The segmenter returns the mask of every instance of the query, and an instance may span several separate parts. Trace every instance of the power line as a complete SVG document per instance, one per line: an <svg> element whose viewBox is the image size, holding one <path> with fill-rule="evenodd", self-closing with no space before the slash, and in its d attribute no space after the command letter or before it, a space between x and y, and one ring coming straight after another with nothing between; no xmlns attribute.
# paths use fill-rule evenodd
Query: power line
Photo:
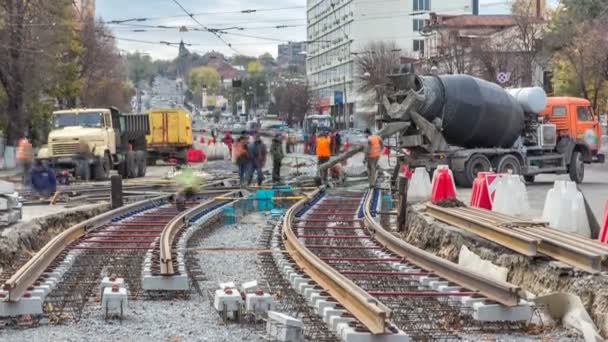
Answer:
<svg viewBox="0 0 608 342"><path fill-rule="evenodd" d="M263 12L282 11L286 10L301 9L305 9L307 6L292 6L288 7L268 8L262 8L246 9L230 11L206 12L190 13L186 11L187 15L174 15L153 17L133 18L124 19L118 20L113 20L107 22L111 23L122 23L136 21L149 21L165 19L180 18L196 16L220 15L227 14L251 14Z"/></svg>
<svg viewBox="0 0 608 342"><path fill-rule="evenodd" d="M189 13L181 4L178 0L173 0L173 2L179 6L190 18L204 29L214 35L232 50L236 53L241 54L228 42L216 31L211 30L195 18L193 14Z"/></svg>

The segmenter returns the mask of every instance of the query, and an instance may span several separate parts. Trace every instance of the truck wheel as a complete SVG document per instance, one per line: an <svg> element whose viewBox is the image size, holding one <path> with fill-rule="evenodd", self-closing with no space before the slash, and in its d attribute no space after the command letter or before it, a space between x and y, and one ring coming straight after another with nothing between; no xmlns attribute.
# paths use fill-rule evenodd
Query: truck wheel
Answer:
<svg viewBox="0 0 608 342"><path fill-rule="evenodd" d="M524 176L524 179L526 183L530 184L534 183L535 179L535 175L528 175Z"/></svg>
<svg viewBox="0 0 608 342"><path fill-rule="evenodd" d="M582 155L580 151L574 151L572 155L570 163L568 167L570 179L578 184L582 183L584 176L584 163Z"/></svg>
<svg viewBox="0 0 608 342"><path fill-rule="evenodd" d="M147 159L147 166L155 166L157 163L157 159L156 155L152 155L148 154Z"/></svg>
<svg viewBox="0 0 608 342"><path fill-rule="evenodd" d="M146 173L146 165L147 167L146 160L146 154L145 152L140 150L141 151L136 151L135 156L137 167L137 177L145 177Z"/></svg>
<svg viewBox="0 0 608 342"><path fill-rule="evenodd" d="M106 180L109 178L112 167L110 156L106 154L102 157L100 157L96 160L94 168L94 174L95 180L100 181Z"/></svg>
<svg viewBox="0 0 608 342"><path fill-rule="evenodd" d="M496 167L496 173L509 173L509 170L512 174L517 175L521 174L521 164L519 160L516 156L509 154L500 157Z"/></svg>
<svg viewBox="0 0 608 342"><path fill-rule="evenodd" d="M134 151L128 151L126 154L126 164L127 178L135 178L137 175L138 169L137 171L137 166L136 157Z"/></svg>
<svg viewBox="0 0 608 342"><path fill-rule="evenodd" d="M459 177L464 184L459 184L464 187L471 187L478 173L485 171L490 171L491 167L491 163L489 159L485 155L479 154L475 154L466 162L465 167L464 177Z"/></svg>
<svg viewBox="0 0 608 342"><path fill-rule="evenodd" d="M126 160L123 159L118 163L117 170L120 176L124 179L128 178L128 172Z"/></svg>

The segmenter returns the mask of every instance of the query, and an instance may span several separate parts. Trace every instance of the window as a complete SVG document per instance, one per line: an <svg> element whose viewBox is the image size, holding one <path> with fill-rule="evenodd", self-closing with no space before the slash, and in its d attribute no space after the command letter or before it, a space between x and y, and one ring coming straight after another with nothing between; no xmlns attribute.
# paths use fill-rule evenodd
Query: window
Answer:
<svg viewBox="0 0 608 342"><path fill-rule="evenodd" d="M416 11L429 11L430 9L430 0L413 0L413 10Z"/></svg>
<svg viewBox="0 0 608 342"><path fill-rule="evenodd" d="M416 39L417 40L413 40L413 49L414 51L424 53L424 40Z"/></svg>
<svg viewBox="0 0 608 342"><path fill-rule="evenodd" d="M416 32L420 31L424 28L425 24L425 20L423 19L413 19L413 28L414 32Z"/></svg>
<svg viewBox="0 0 608 342"><path fill-rule="evenodd" d="M593 121L593 116L590 108L588 107L584 107L580 106L578 107L577 108L577 117L578 121Z"/></svg>
<svg viewBox="0 0 608 342"><path fill-rule="evenodd" d="M552 108L552 116L558 117L562 117L566 116L566 107L562 106L557 106Z"/></svg>

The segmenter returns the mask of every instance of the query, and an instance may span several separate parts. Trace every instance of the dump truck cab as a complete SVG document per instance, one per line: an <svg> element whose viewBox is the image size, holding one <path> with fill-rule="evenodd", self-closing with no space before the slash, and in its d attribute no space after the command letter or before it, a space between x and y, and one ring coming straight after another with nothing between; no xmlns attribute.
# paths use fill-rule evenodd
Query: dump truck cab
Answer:
<svg viewBox="0 0 608 342"><path fill-rule="evenodd" d="M571 141L575 143L568 143L568 149L577 150L581 153L585 163L589 163L596 162L603 163L605 158L601 152L601 128L599 120L588 100L582 98L566 97L549 97L547 100L547 106L540 116L543 121L556 125L558 140L558 149L564 149L567 145L564 143L560 144L561 141ZM566 153L569 151L562 151Z"/></svg>
<svg viewBox="0 0 608 342"><path fill-rule="evenodd" d="M125 177L140 177L145 175L145 154L146 146L145 135L149 133L149 123L147 115L123 115L114 107L109 108L81 108L56 111L52 113L52 129L48 137L48 145L40 149L37 158L47 160L58 170L68 170L75 176L84 180L93 178L99 180L108 179L111 169L116 169Z"/></svg>

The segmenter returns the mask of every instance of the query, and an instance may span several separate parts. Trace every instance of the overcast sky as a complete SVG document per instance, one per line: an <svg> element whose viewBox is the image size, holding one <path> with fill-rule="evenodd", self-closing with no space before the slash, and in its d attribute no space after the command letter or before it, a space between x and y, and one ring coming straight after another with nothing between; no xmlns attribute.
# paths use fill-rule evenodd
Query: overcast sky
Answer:
<svg viewBox="0 0 608 342"><path fill-rule="evenodd" d="M97 16L106 21L140 18L147 18L149 20L125 23L121 25L109 25L117 38L146 41L151 43L118 40L118 45L121 50L146 52L156 59L171 59L177 56L177 47L162 45L160 41L173 42L183 41L194 45L188 49L202 53L213 49L229 55L236 52L244 54L257 56L265 52L269 52L276 57L278 43L289 41L306 40L306 0L258 0L254 1L236 0L177 0L191 13L202 13L196 17L200 23L208 28L217 28L240 27L246 30L235 30L233 34L222 35L223 39L232 44L233 50L218 38L208 32L195 31L181 32L177 29L163 29L144 27L140 25L187 26L191 28L203 28L186 15L173 0L96 0ZM482 14L508 13L511 3L507 0L480 0L480 10ZM240 10L259 9L256 13L240 13ZM285 25L289 27L276 29L276 27ZM147 30L144 32L134 32L134 30ZM241 35L256 36L254 37L245 37ZM380 4L384 0L377 0Z"/></svg>

